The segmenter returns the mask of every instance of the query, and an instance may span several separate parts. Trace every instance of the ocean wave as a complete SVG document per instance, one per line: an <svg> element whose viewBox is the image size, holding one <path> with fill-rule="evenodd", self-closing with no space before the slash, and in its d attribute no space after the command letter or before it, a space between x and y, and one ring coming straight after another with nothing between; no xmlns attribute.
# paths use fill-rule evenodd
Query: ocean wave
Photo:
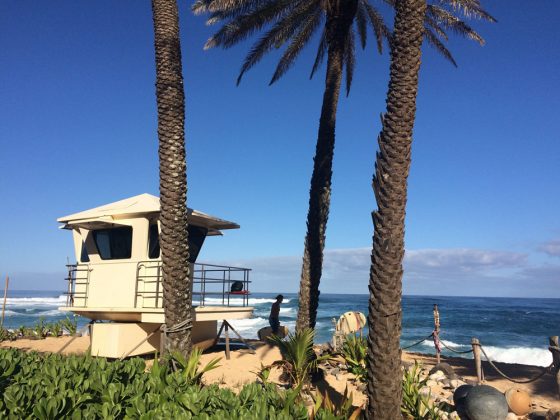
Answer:
<svg viewBox="0 0 560 420"><path fill-rule="evenodd" d="M264 318L260 317L244 319L231 320L227 321L245 338L252 339L256 339L258 335L258 332L261 328L269 326L268 320ZM295 321L290 321L286 322L281 322L281 325L286 326L289 331L294 331L295 327Z"/></svg>
<svg viewBox="0 0 560 420"><path fill-rule="evenodd" d="M467 345L460 344L447 340L441 340L442 343L449 347L453 349L460 350L458 351L464 350L467 348L471 348L471 344ZM429 339L420 344L426 347L436 348L432 339ZM446 348L442 346L444 350ZM409 345L413 343L412 341Z"/></svg>
<svg viewBox="0 0 560 420"><path fill-rule="evenodd" d="M529 347L509 347L487 346L483 346L489 358L493 361L505 363L514 363L537 366L549 366L552 361L552 356L549 350L541 348ZM456 350L463 351L471 348L471 345L460 344L446 340L442 340L445 345ZM434 344L432 340L426 340L421 346L434 348ZM444 346L441 351L448 353ZM473 357L469 355L463 355L463 357ZM484 355L482 360L485 360Z"/></svg>
<svg viewBox="0 0 560 420"><path fill-rule="evenodd" d="M10 310L9 309L5 311L5 316L9 317L13 317L18 316L26 318L38 317L42 317L57 316L65 314L57 309L48 310L44 311L30 312L26 310L26 312L21 312Z"/></svg>
<svg viewBox="0 0 560 420"><path fill-rule="evenodd" d="M549 350L541 348L527 347L509 347L509 348L490 346L483 346L490 359L494 361L506 363L517 363L538 366L549 366L552 361L552 356Z"/></svg>
<svg viewBox="0 0 560 420"><path fill-rule="evenodd" d="M65 305L67 297L65 295L61 295L58 297L33 297L11 298L7 298L6 301L7 305L12 306L56 306Z"/></svg>

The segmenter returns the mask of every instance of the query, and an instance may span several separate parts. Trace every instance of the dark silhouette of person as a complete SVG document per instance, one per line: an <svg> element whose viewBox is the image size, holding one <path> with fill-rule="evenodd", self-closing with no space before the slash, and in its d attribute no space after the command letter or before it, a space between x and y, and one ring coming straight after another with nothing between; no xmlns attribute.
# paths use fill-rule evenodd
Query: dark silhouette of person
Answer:
<svg viewBox="0 0 560 420"><path fill-rule="evenodd" d="M280 310L280 305L283 301L283 295L279 294L276 298L276 302L273 303L271 309L269 317L269 323L274 334L277 334L280 326L279 316Z"/></svg>

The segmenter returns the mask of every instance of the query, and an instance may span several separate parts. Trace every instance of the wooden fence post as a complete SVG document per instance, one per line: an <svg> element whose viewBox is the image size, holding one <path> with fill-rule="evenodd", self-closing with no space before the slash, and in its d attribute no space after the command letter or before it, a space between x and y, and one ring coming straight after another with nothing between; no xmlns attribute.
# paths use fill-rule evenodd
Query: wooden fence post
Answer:
<svg viewBox="0 0 560 420"><path fill-rule="evenodd" d="M439 364L440 362L440 354L441 350L439 346L438 345L439 341L440 323L440 318L437 304L434 304L433 308L434 324L434 331L435 337L433 337L438 339L434 341L436 352L437 363Z"/></svg>
<svg viewBox="0 0 560 420"><path fill-rule="evenodd" d="M7 293L9 284L9 278L10 277L6 276L4 294L3 305L2 310L2 314L0 323L0 327L3 327L5 315L5 310L7 297Z"/></svg>
<svg viewBox="0 0 560 420"><path fill-rule="evenodd" d="M478 383L480 384L484 381L484 377L482 369L481 358L480 343L478 339L473 337L471 341L472 349L473 347L473 352Z"/></svg>
<svg viewBox="0 0 560 420"><path fill-rule="evenodd" d="M550 345L549 349L552 353L553 361L553 366L555 375L558 389L558 396L560 400L560 351L559 336L550 336L549 339L549 345Z"/></svg>

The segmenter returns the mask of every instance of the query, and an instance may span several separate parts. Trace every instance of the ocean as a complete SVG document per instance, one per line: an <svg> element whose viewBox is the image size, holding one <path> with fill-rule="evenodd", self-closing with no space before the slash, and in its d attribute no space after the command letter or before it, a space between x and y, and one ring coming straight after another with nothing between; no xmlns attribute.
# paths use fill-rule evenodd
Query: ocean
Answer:
<svg viewBox="0 0 560 420"><path fill-rule="evenodd" d="M508 298L421 296L403 296L403 332L401 342L403 347L410 345L429 335L433 329L433 304L439 304L441 331L440 337L446 345L457 350L469 350L472 336L478 338L491 358L496 361L548 366L552 359L548 349L548 336L560 334L560 299ZM33 325L41 317L50 322L62 319L68 315L59 311L57 307L65 305L66 299L59 291L9 291L4 324L6 328L16 328L22 325ZM348 311L360 311L367 315L368 295L322 294L320 299L315 341L319 343L329 341L334 330L332 319ZM253 319L231 321L232 326L245 338L256 338L258 329L268 325L268 315L276 294L255 293L251 295L249 302L255 309ZM285 298L281 308L280 321L293 332L297 311L297 294L284 294ZM427 341L408 350L423 353L434 354L433 342ZM88 320L80 317L79 326L87 324ZM444 348L442 355L455 355ZM207 306L214 302L206 298Z"/></svg>

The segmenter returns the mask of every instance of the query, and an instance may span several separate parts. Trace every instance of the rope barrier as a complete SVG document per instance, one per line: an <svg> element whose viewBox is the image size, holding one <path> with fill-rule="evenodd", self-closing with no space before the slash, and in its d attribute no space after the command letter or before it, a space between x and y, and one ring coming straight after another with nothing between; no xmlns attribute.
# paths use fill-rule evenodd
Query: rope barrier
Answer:
<svg viewBox="0 0 560 420"><path fill-rule="evenodd" d="M465 354L473 352L473 350L471 349L464 351L455 350L445 344L443 340L440 340L440 342L443 346L444 347L448 350L454 353L459 354Z"/></svg>
<svg viewBox="0 0 560 420"><path fill-rule="evenodd" d="M525 384L533 382L539 379L543 376L550 371L554 364L555 363L551 363L548 367L542 369L544 370L533 378L525 380L517 380L512 378L508 376L499 369L489 357L482 346L480 344L479 346L486 359L493 368L503 377L507 379L512 382L519 384Z"/></svg>
<svg viewBox="0 0 560 420"><path fill-rule="evenodd" d="M401 350L405 350L415 346L429 339L433 336L433 333L430 334L430 335L411 345L410 346L402 347Z"/></svg>

